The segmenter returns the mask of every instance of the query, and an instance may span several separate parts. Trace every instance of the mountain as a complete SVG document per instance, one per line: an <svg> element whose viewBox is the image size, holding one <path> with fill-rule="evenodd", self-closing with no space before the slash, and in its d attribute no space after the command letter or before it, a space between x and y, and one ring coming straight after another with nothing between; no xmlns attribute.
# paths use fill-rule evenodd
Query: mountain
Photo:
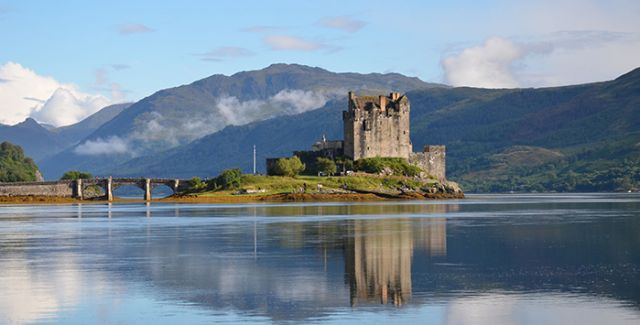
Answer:
<svg viewBox="0 0 640 325"><path fill-rule="evenodd" d="M230 126L218 132L204 137L184 146L150 156L139 157L114 168L98 171L105 174L116 172L117 175L132 176L150 174L155 176L189 178L193 176L209 177L218 174L223 168L238 167L248 173L252 167L252 155L253 145L257 146L257 167L260 172L265 173L264 161L268 157L290 156L293 150L307 149L323 135L330 139L342 139L342 111L347 100L345 96L344 100L333 100L322 108L297 115L285 116L270 119L241 126Z"/></svg>
<svg viewBox="0 0 640 325"><path fill-rule="evenodd" d="M104 170L128 161L133 157L150 155L189 143L204 136L219 131L228 126L241 125L282 116L294 115L315 110L338 98L342 98L348 90L376 93L393 90L404 91L415 89L446 86L426 83L418 79L393 73L381 74L334 73L320 68L293 64L275 64L261 70L240 72L230 76L216 75L185 85L159 91L137 102L89 135L83 142L41 162L41 166L46 176L55 178L68 169L91 170L95 171Z"/></svg>
<svg viewBox="0 0 640 325"><path fill-rule="evenodd" d="M115 117L133 104L131 103L123 103L121 104L115 104L106 107L75 124L61 127L51 130L58 135L58 138L62 141L69 144L74 144L82 140L97 130L101 126Z"/></svg>
<svg viewBox="0 0 640 325"><path fill-rule="evenodd" d="M411 137L416 152L426 144L447 144L448 177L461 182L468 191L592 191L637 189L640 184L640 68L611 81L572 86L531 89L425 88L407 92L411 105ZM252 145L257 144L259 168L264 172L264 157L288 155L294 150L306 149L323 134L332 139L342 139L341 111L346 108L346 97L330 101L322 108L297 115L277 117L241 126L231 126L193 142L166 152L139 158L100 172L127 175L150 175L171 177L212 176L225 168L240 167L246 171L250 170Z"/></svg>
<svg viewBox="0 0 640 325"><path fill-rule="evenodd" d="M61 151L68 147L77 143L93 132L99 127L126 109L131 104L119 104L106 107L77 123L72 125L56 128L49 125L40 124L32 118L28 118L23 122L12 126L4 125L0 125L0 141L8 141L21 146L25 153L37 161Z"/></svg>
<svg viewBox="0 0 640 325"><path fill-rule="evenodd" d="M167 145L182 144L219 130L229 125L238 125L282 115L291 115L322 107L328 100L342 95L349 89L363 89L375 92L396 89L403 91L421 88L443 86L424 82L416 78L411 78L396 74L375 74L335 73L319 68L293 64L275 64L261 70L240 72L230 76L216 75L185 85L160 91L132 105L129 110L100 127L89 139L104 139L114 136L125 137L147 150L155 153L158 144Z"/></svg>
<svg viewBox="0 0 640 325"><path fill-rule="evenodd" d="M18 124L12 126L4 125L0 125L0 141L7 141L21 146L28 155L34 159L38 160L46 156L57 152L64 149L65 143L59 139L53 132L45 128L31 118L27 118L26 120Z"/></svg>
<svg viewBox="0 0 640 325"><path fill-rule="evenodd" d="M448 168L450 177L459 181L469 190L484 192L499 191L603 191L637 189L640 181L640 69L636 69L612 81L574 86L536 89L484 90L466 88L409 92L413 107L417 108L412 116L412 135L415 149L427 143L444 143L448 145Z"/></svg>

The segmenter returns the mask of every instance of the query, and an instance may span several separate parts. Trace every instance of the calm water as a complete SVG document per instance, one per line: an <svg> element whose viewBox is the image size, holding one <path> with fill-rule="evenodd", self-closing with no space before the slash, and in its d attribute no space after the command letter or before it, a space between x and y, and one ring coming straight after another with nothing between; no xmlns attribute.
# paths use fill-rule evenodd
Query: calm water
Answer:
<svg viewBox="0 0 640 325"><path fill-rule="evenodd" d="M640 324L640 196L636 194L602 195L517 195L471 196L467 200L387 203L340 203L256 205L187 205L161 204L42 206L0 206L0 324L121 324L298 323L365 324L382 323L477 324Z"/></svg>

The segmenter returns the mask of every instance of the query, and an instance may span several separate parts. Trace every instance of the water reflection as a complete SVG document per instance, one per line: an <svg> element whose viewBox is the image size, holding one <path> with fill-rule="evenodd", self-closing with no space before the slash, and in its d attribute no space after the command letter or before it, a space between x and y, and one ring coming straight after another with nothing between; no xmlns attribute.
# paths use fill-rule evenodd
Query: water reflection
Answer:
<svg viewBox="0 0 640 325"><path fill-rule="evenodd" d="M610 201L582 206L574 201L544 200L501 204L495 200L476 204L453 202L429 204L346 204L223 206L159 205L91 205L0 209L0 323L19 324L46 322L60 323L135 322L141 311L151 320L162 320L169 313L206 323L214 320L268 322L347 322L365 317L371 321L400 321L404 316L434 319L451 324L494 323L567 323L569 313L587 314L596 309L599 314L584 318L582 323L637 322L640 318L640 205L636 200ZM135 310L121 307L140 306ZM490 205L500 206L491 212Z"/></svg>

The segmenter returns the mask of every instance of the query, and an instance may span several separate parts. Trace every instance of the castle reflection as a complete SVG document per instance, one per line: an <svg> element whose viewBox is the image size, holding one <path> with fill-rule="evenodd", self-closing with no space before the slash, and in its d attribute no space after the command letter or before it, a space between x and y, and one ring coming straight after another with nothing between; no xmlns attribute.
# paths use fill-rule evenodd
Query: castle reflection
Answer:
<svg viewBox="0 0 640 325"><path fill-rule="evenodd" d="M390 303L399 306L405 304L411 299L412 291L412 262L415 248L424 249L430 256L446 256L446 218L434 218L417 222L410 219L358 220L353 221L348 230L350 234L345 238L345 272L350 289L350 302L352 306L364 303L377 303L386 304Z"/></svg>
<svg viewBox="0 0 640 325"><path fill-rule="evenodd" d="M366 220L354 220L348 226L348 234L345 238L345 273L350 289L350 302L352 306L364 303L370 303L393 304L399 306L405 304L411 299L412 291L412 262L415 249L421 249L431 256L446 256L447 251L446 224L446 218L433 218L416 220L409 218L400 219Z"/></svg>

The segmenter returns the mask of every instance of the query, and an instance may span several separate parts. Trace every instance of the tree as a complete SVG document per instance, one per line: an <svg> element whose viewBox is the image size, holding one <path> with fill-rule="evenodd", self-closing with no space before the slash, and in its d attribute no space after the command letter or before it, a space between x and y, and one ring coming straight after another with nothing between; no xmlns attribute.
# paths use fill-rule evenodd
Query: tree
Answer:
<svg viewBox="0 0 640 325"><path fill-rule="evenodd" d="M189 182L190 190L193 191L199 191L205 189L207 185L206 183L202 181L200 177L195 177L194 175Z"/></svg>
<svg viewBox="0 0 640 325"><path fill-rule="evenodd" d="M71 170L73 171L69 171L65 172L61 178L61 180L72 180L85 179L89 179L93 178L92 174L87 172L83 172L75 170Z"/></svg>
<svg viewBox="0 0 640 325"><path fill-rule="evenodd" d="M14 145L8 142L3 142L0 146L0 182L10 182L35 181L38 168L35 163L31 158L25 156L23 150L20 146Z"/></svg>
<svg viewBox="0 0 640 325"><path fill-rule="evenodd" d="M305 169L305 165L302 162L299 157L295 156L289 158L282 158L278 159L274 166L273 173L274 175L287 176L293 177L301 173Z"/></svg>
<svg viewBox="0 0 640 325"><path fill-rule="evenodd" d="M227 169L223 171L220 175L216 177L215 182L216 185L221 187L225 189L233 189L241 187L242 175L242 171L238 168L234 168L232 169Z"/></svg>
<svg viewBox="0 0 640 325"><path fill-rule="evenodd" d="M320 172L330 175L336 173L337 169L336 163L331 159L326 158L322 157L317 157L316 162L317 171Z"/></svg>

